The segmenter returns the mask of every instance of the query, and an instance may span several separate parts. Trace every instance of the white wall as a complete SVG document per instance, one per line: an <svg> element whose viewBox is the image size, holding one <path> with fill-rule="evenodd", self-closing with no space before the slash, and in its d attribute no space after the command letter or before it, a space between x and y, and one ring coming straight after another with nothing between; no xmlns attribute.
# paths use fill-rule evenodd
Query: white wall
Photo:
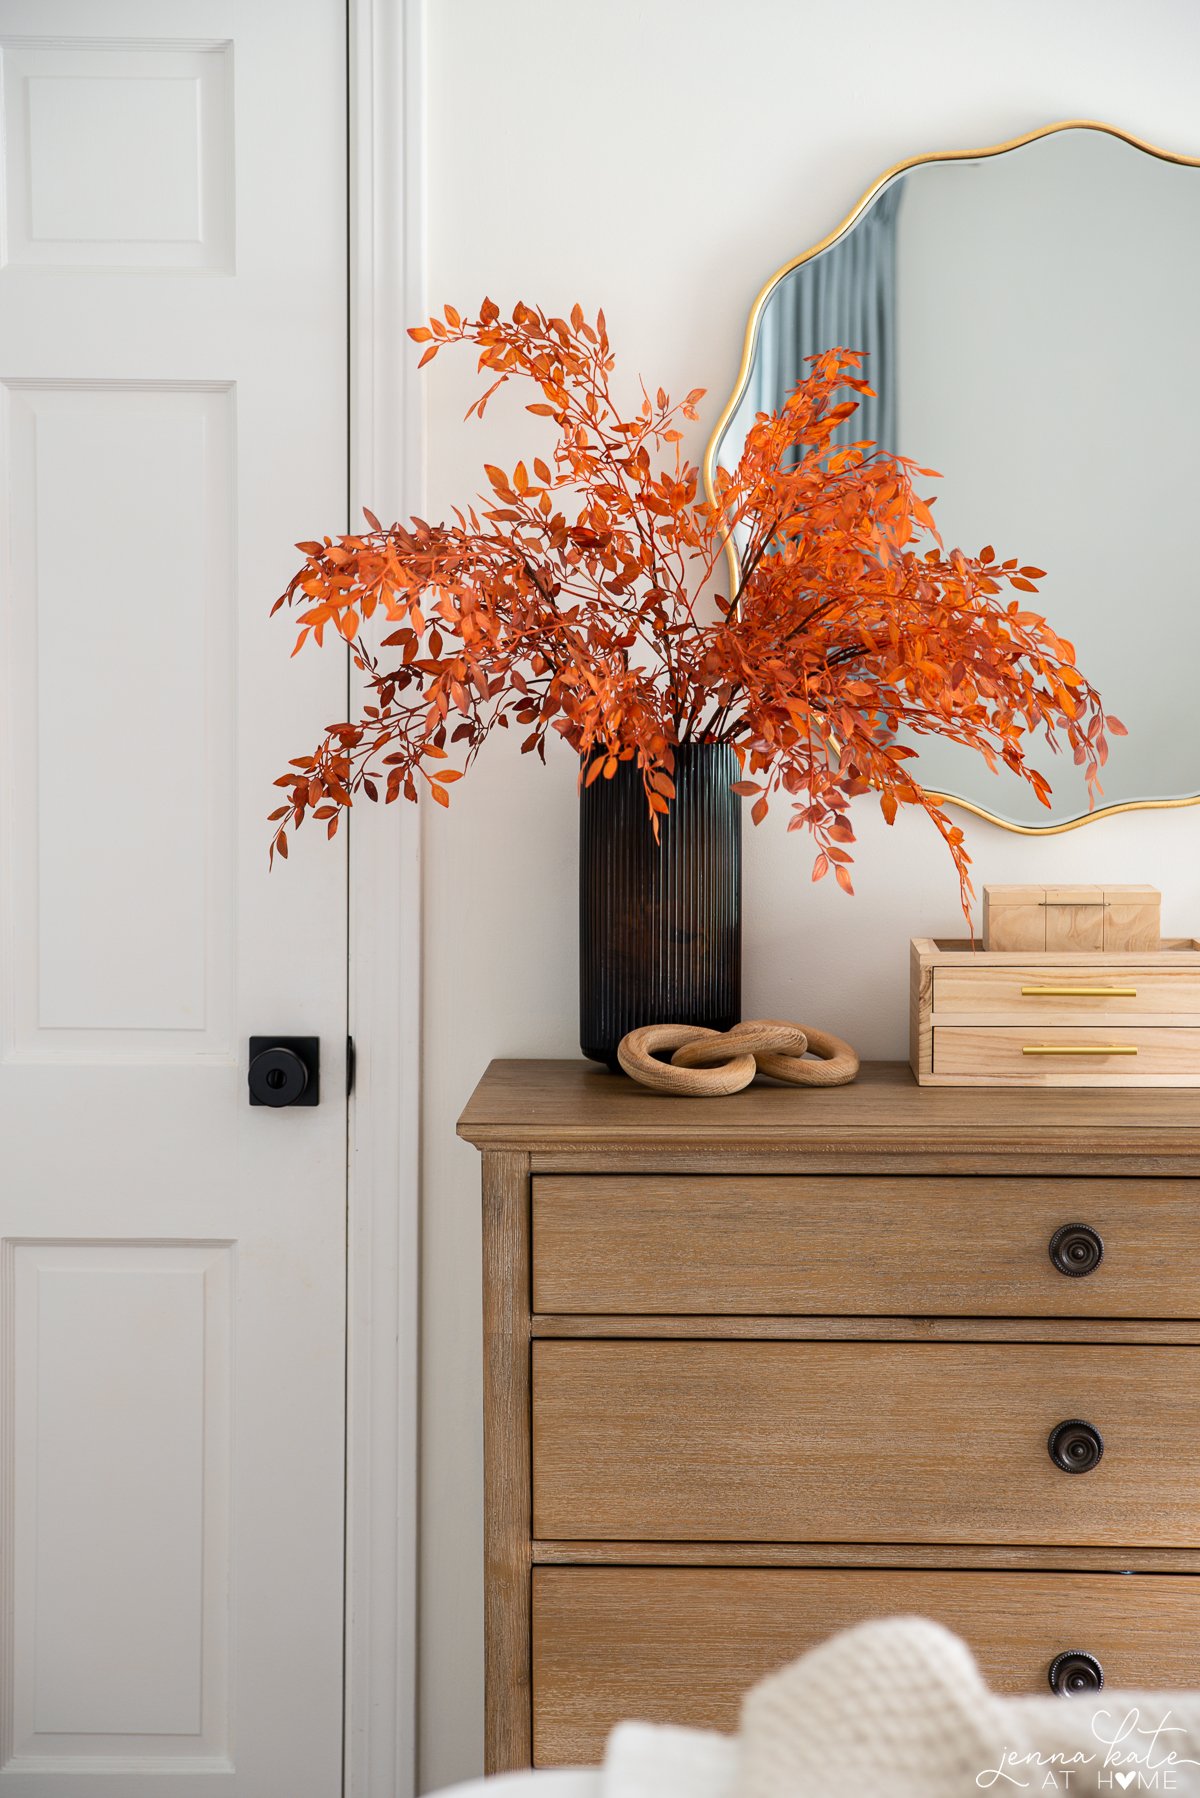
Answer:
<svg viewBox="0 0 1200 1798"><path fill-rule="evenodd" d="M1200 155L1194 72L1200 64L1200 8L1181 0L770 0L429 0L430 300L472 307L486 290L505 308L519 296L557 310L604 305L623 369L676 392L708 386L696 456L735 376L747 306L770 271L828 231L882 168L923 149L981 146L1065 116L1101 118L1169 147ZM544 770L500 739L445 813L426 819L426 1015L421 1722L424 1789L475 1773L481 1762L481 1506L478 1168L474 1151L454 1140L455 1117L490 1057L576 1054L575 770L565 755ZM915 819L886 832L874 808L863 806L854 900L809 883L810 852L778 819L745 835L745 1011L817 1021L851 1038L866 1056L904 1054L908 937L917 932L953 932L960 923L953 870L930 830ZM978 876L992 880L1138 878L1162 886L1170 931L1200 926L1200 810L1129 814L1051 839L1024 839L966 819ZM467 355L429 370L429 516L473 493L481 460L511 461L537 447L538 422L512 410L484 428L460 423L474 385Z"/></svg>

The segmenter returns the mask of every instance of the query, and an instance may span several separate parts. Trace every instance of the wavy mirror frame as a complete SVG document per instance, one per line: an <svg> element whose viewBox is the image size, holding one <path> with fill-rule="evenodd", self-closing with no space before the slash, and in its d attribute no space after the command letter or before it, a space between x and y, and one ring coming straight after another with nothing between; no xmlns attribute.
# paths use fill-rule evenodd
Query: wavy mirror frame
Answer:
<svg viewBox="0 0 1200 1798"><path fill-rule="evenodd" d="M908 158L890 167L874 181L838 226L817 243L776 270L758 293L748 317L740 367L735 385L711 435L704 455L703 476L707 499L715 505L714 474L720 442L746 390L764 307L777 285L790 272L819 255L849 232L884 187L907 171L926 164L974 160L1003 154L1066 130L1091 130L1111 136L1142 152L1172 164L1200 169L1200 158L1165 150L1117 127L1097 121L1076 119L1050 124L1001 143L970 150L933 152ZM949 793L932 793L935 798L1016 834L1042 836L1061 834L1117 813L1140 810L1175 809L1200 804L1200 793L1164 799L1124 800L1063 821L1042 825L1021 823L999 816L972 801ZM726 547L733 592L738 581L737 554L731 540Z"/></svg>

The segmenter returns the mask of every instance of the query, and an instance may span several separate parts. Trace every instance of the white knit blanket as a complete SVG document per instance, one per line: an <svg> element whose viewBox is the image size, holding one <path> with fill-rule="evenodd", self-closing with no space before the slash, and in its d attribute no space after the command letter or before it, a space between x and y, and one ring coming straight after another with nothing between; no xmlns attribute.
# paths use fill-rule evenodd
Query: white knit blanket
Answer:
<svg viewBox="0 0 1200 1798"><path fill-rule="evenodd" d="M636 1723L621 1724L610 1737L603 1770L602 1798L972 1798L977 1792L1047 1794L1086 1798L1162 1793L1200 1798L1200 1693L1103 1693L1066 1698L1005 1699L989 1691L964 1643L938 1624L919 1618L890 1618L867 1623L833 1638L754 1687L744 1699L739 1737Z"/></svg>

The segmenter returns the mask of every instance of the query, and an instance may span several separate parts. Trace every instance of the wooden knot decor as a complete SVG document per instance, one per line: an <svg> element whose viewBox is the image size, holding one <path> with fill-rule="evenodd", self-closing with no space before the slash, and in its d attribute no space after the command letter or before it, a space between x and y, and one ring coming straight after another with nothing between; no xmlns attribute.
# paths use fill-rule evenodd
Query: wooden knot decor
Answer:
<svg viewBox="0 0 1200 1798"><path fill-rule="evenodd" d="M850 1045L826 1032L777 1020L745 1020L723 1034L703 1027L678 1024L649 1025L629 1032L618 1045L618 1059L623 1070L636 1081L657 1092L679 1096L725 1096L745 1088L758 1073L797 1086L833 1086L852 1082L859 1071L859 1058ZM656 1057L666 1051L673 1051L669 1065ZM818 1059L804 1059L806 1052Z"/></svg>

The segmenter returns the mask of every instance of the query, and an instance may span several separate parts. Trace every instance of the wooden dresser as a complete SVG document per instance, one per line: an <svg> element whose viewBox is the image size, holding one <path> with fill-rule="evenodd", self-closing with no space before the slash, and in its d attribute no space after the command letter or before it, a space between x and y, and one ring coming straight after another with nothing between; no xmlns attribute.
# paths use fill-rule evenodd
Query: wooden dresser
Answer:
<svg viewBox="0 0 1200 1798"><path fill-rule="evenodd" d="M867 1065L855 1086L825 1091L761 1086L718 1100L662 1098L584 1062L495 1062L473 1095L458 1130L483 1152L486 1521L486 1746L488 1770L597 1761L609 1726L624 1715L732 1729L744 1688L833 1631L880 1612L923 1612L964 1635L997 1688L1031 1694L1071 1685L1200 1686L1200 1097L1185 1090L992 1090L919 1087L903 1065Z"/></svg>

